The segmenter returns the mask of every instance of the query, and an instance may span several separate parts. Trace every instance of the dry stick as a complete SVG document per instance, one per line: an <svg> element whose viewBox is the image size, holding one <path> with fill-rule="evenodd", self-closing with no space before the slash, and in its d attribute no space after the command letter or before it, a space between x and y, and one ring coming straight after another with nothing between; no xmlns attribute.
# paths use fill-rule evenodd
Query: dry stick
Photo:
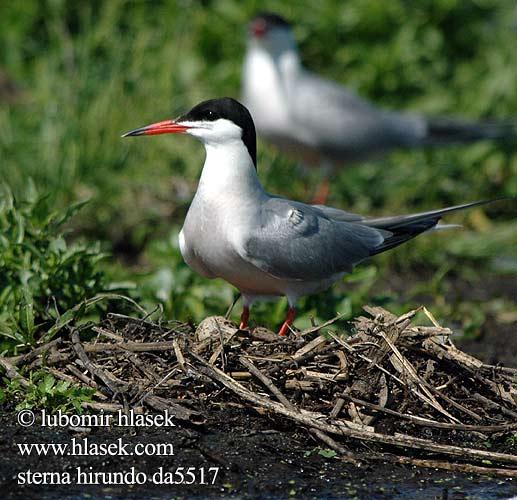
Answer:
<svg viewBox="0 0 517 500"><path fill-rule="evenodd" d="M118 379L111 374L108 375L104 370L100 368L89 359L80 341L77 330L73 330L71 338L72 340L72 344L80 360L88 371L98 378L103 381L113 394L128 391L129 385L125 382Z"/></svg>
<svg viewBox="0 0 517 500"><path fill-rule="evenodd" d="M71 363L67 365L66 364L66 369L68 369L75 377L79 379L86 384L95 389L99 388L98 384L92 379L88 377L82 372L72 364ZM98 393L98 395L103 395L101 396L105 397L102 393Z"/></svg>
<svg viewBox="0 0 517 500"><path fill-rule="evenodd" d="M241 297L241 296L240 292L233 300L233 301L225 314L225 319L229 319L233 309L238 301Z"/></svg>
<svg viewBox="0 0 517 500"><path fill-rule="evenodd" d="M239 357L239 362L243 365L257 378L263 383L278 400L281 403L287 408L296 413L298 410L283 394L266 375L261 372L251 361L242 356ZM344 457L346 457L348 462L358 465L361 463L350 452L321 430L313 428L309 431L331 448L339 453Z"/></svg>
<svg viewBox="0 0 517 500"><path fill-rule="evenodd" d="M268 374L272 375L283 369L288 368L295 364L297 365L301 363L309 360L319 354L320 355L325 352L335 350L335 345L323 345L323 344L327 342L323 337L319 337L313 341L318 341L322 344L319 348L312 348L311 352L307 352L304 354L297 354L305 348L305 346L303 347L292 356L274 366L271 367L266 370Z"/></svg>
<svg viewBox="0 0 517 500"><path fill-rule="evenodd" d="M115 403L102 403L90 401L81 402L81 406L85 408L90 408L92 409L106 411L112 413L118 412L123 410L123 405Z"/></svg>
<svg viewBox="0 0 517 500"><path fill-rule="evenodd" d="M5 358L0 357L0 366L5 370L7 378L14 380L18 380L21 386L25 388L31 387L32 384L18 372L12 364Z"/></svg>
<svg viewBox="0 0 517 500"><path fill-rule="evenodd" d="M253 376L251 373L243 371L236 371L232 372L229 372L229 374L232 378L242 380L247 380L253 377Z"/></svg>
<svg viewBox="0 0 517 500"><path fill-rule="evenodd" d="M118 350L136 352L168 351L174 349L174 341L153 342L139 343L141 342L126 341L128 342L112 343L106 343L86 344L84 347L84 351L93 353L110 351L114 350Z"/></svg>
<svg viewBox="0 0 517 500"><path fill-rule="evenodd" d="M342 397L338 397L332 410L330 413L330 417L334 419L335 418L337 418L343 407L345 402L343 398Z"/></svg>
<svg viewBox="0 0 517 500"><path fill-rule="evenodd" d="M422 459L409 457L389 455L390 456L372 457L368 457L371 458L383 460L388 460L402 464L407 465L437 469L474 474L493 475L504 477L517 478L517 469L513 468L494 468L462 463L458 463L434 460Z"/></svg>
<svg viewBox="0 0 517 500"><path fill-rule="evenodd" d="M141 399L154 409L161 411L170 410L173 414L173 418L189 422L197 425L201 425L205 423L206 419L202 413L185 407L168 399L162 398L158 396L148 395Z"/></svg>
<svg viewBox="0 0 517 500"><path fill-rule="evenodd" d="M488 364L483 364L482 367L484 369L497 372L503 372L500 374L505 375L513 375L517 374L517 368L513 368L509 367L492 365Z"/></svg>
<svg viewBox="0 0 517 500"><path fill-rule="evenodd" d="M148 389L147 393L142 396L140 400L140 404L142 404L145 398L146 399L151 394L152 394L154 390L158 387L162 385L174 374L175 370L176 369L172 369L172 370L159 380L154 386L149 389Z"/></svg>
<svg viewBox="0 0 517 500"><path fill-rule="evenodd" d="M306 359L305 356L314 351L321 347L327 343L327 339L323 336L319 336L309 342L299 349L293 354L291 359L296 362L300 361L302 359Z"/></svg>
<svg viewBox="0 0 517 500"><path fill-rule="evenodd" d="M269 409L307 426L316 428L325 432L350 437L361 440L417 449L478 460L486 460L517 463L517 455L512 455L456 446L439 444L432 441L405 435L392 436L374 432L362 431L348 427L344 421L334 421L331 425L315 418L291 411L279 403L273 402L268 398L252 393L216 367L208 364L206 360L190 351L190 355L202 364L198 369L207 376L219 382L242 398L258 405ZM321 414L321 419L326 419L325 415Z"/></svg>
<svg viewBox="0 0 517 500"><path fill-rule="evenodd" d="M517 413L510 410L494 401L487 398L478 393L471 395L474 399L491 408L495 408L503 413L517 419Z"/></svg>
<svg viewBox="0 0 517 500"><path fill-rule="evenodd" d="M319 372L302 367L297 369L286 369L285 374L289 376L294 375L299 373L303 373L304 377L308 379L314 379L327 381L332 382L340 381L344 381L348 379L348 376L343 374L337 373L331 373Z"/></svg>
<svg viewBox="0 0 517 500"><path fill-rule="evenodd" d="M343 351L339 350L336 353L336 354L340 362L340 367L341 367L338 373L342 374L348 378L349 374L349 363L347 358Z"/></svg>
<svg viewBox="0 0 517 500"><path fill-rule="evenodd" d="M42 357L37 358L27 365L25 365L28 370L31 370L35 368L40 367L45 364L46 365L57 365L61 363L70 359L70 353L58 352L53 352L44 358Z"/></svg>
<svg viewBox="0 0 517 500"><path fill-rule="evenodd" d="M77 384L77 380L73 377L70 375L66 374L59 370L49 367L45 367L44 370L52 375L56 378L75 384Z"/></svg>
<svg viewBox="0 0 517 500"><path fill-rule="evenodd" d="M125 341L125 339L123 336L116 334L105 328L97 326L93 326L91 329L97 333L116 341L120 343Z"/></svg>
<svg viewBox="0 0 517 500"><path fill-rule="evenodd" d="M250 336L252 340L258 340L271 343L279 343L279 335L264 328L257 327L250 332Z"/></svg>
<svg viewBox="0 0 517 500"><path fill-rule="evenodd" d="M278 364L269 368L266 370L268 374L272 375L284 368L290 367L294 364L297 365L303 361L307 361L314 357L319 353L321 353L333 348L331 345L324 347L328 340L321 336L314 339L296 351L294 354L290 355L286 354L286 359L278 360L274 360ZM278 343L278 335L275 335L277 340ZM252 358L249 355L248 358Z"/></svg>
<svg viewBox="0 0 517 500"><path fill-rule="evenodd" d="M184 373L186 371L185 364L185 360L177 339L173 340L173 347L176 358L181 369Z"/></svg>
<svg viewBox="0 0 517 500"><path fill-rule="evenodd" d="M131 353L127 353L125 355L142 374L152 383L156 383L161 377L135 354Z"/></svg>
<svg viewBox="0 0 517 500"><path fill-rule="evenodd" d="M357 459L354 453L346 449L338 443L327 434L320 430L312 427L309 431L318 438L326 444L332 449L340 454L342 459L347 462L357 466L361 466L361 461Z"/></svg>
<svg viewBox="0 0 517 500"><path fill-rule="evenodd" d="M116 313L108 313L107 318L110 319L121 319L129 323L137 324L138 325L148 327L154 330L162 330L162 327L150 321L125 315ZM148 317L149 313L143 309L141 309Z"/></svg>
<svg viewBox="0 0 517 500"><path fill-rule="evenodd" d="M40 354L46 351L62 342L62 338L57 338L38 347L25 354L8 358L3 358L9 360L7 361L13 365L24 364L31 360Z"/></svg>
<svg viewBox="0 0 517 500"><path fill-rule="evenodd" d="M408 339L422 338L420 339L431 338L440 336L447 337L453 335L453 331L451 329L442 327L420 326L411 326L404 331L402 336L404 340Z"/></svg>
<svg viewBox="0 0 517 500"><path fill-rule="evenodd" d="M239 362L248 369L250 373L260 380L266 387L276 398L282 404L293 411L297 411L296 407L287 399L284 395L273 383L270 378L261 372L251 361L242 356L239 357Z"/></svg>
<svg viewBox="0 0 517 500"><path fill-rule="evenodd" d="M473 425L448 423L440 422L422 417L408 414L404 414L391 409L380 406L351 396L347 394L343 394L342 397L348 399L353 402L371 409L391 415L396 416L403 419L408 420L417 425L428 427L451 429L461 431L489 432L503 432L512 430L517 428L517 422L513 423L497 425Z"/></svg>
<svg viewBox="0 0 517 500"><path fill-rule="evenodd" d="M343 314L338 314L338 315L331 319L325 322L320 325L315 326L300 332L297 335L300 337L302 337L318 331L334 323L340 319L345 315Z"/></svg>

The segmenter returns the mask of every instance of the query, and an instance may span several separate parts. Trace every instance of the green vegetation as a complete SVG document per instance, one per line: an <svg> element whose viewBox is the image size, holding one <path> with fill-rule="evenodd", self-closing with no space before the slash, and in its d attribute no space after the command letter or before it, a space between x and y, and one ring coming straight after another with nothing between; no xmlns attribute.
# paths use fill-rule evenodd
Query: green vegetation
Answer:
<svg viewBox="0 0 517 500"><path fill-rule="evenodd" d="M307 66L354 88L384 106L420 111L433 115L506 118L517 115L517 67L513 62L517 38L517 13L513 0L425 0L410 5L402 0L335 0L315 3L238 1L199 2L26 0L22 2L2 2L0 8L0 181L6 185L0 192L0 322L2 351L15 353L27 343L55 336L66 322L84 320L99 310L98 296L113 289L118 281L133 283L132 297L149 311L161 302L167 317L199 320L208 314L224 313L236 294L228 284L199 277L185 266L178 251L177 236L203 162L203 147L192 139L163 137L136 140L119 138L123 132L144 124L177 115L202 99L225 95L238 96L247 20L259 9L276 9L296 23L296 34ZM466 229L426 236L362 266L331 291L303 300L296 325L301 328L339 313L350 319L365 302L383 303L398 312L426 301L438 318L475 336L487 315L515 317L517 306L497 288L497 277L517 275L517 225L514 202L506 202L451 217L447 221L462 223ZM517 194L517 145L515 141L509 144L484 143L420 152L398 152L385 159L343 169L333 180L331 204L353 211L376 214L421 210L489 197L511 196ZM298 166L263 143L259 143L259 171L268 191L307 201L313 191L318 173L302 174ZM252 319L272 327L280 323L287 305L282 301L256 307ZM488 280L496 283L490 300L457 294L454 282L461 279L472 290ZM90 201L76 213L84 200Z"/></svg>
<svg viewBox="0 0 517 500"><path fill-rule="evenodd" d="M42 370L37 370L31 374L28 388L23 388L18 380L12 380L4 379L5 385L5 390L0 389L0 403L8 399L13 399L18 402L16 406L16 410L39 408L44 408L48 407L65 412L73 410L76 413L82 413L83 409L81 403L89 400L91 396L95 391L92 389L80 388L72 386L70 382L61 380L57 381L52 375L46 374Z"/></svg>
<svg viewBox="0 0 517 500"><path fill-rule="evenodd" d="M65 325L74 319L89 299L106 290L106 277L97 264L106 256L99 251L99 244L66 243L62 228L82 205L77 203L61 213L49 211L47 196L38 196L31 190L30 198L16 204L8 188L3 186L0 192L0 266L2 270L0 277L0 342L4 342L3 347L14 351L18 344L34 344L42 336L49 341Z"/></svg>

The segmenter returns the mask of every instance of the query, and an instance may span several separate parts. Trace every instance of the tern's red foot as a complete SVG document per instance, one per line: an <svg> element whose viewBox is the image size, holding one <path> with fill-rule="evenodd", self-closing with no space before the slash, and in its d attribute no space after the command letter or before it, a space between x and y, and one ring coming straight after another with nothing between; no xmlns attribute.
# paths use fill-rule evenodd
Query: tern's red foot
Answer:
<svg viewBox="0 0 517 500"><path fill-rule="evenodd" d="M244 305L243 310L241 316L241 321L239 327L240 330L242 330L246 328L248 322L249 316L249 307L245 306Z"/></svg>
<svg viewBox="0 0 517 500"><path fill-rule="evenodd" d="M287 334L288 330L294 319L296 314L296 311L294 307L290 307L285 321L282 326L279 332L280 337L281 336L285 336Z"/></svg>

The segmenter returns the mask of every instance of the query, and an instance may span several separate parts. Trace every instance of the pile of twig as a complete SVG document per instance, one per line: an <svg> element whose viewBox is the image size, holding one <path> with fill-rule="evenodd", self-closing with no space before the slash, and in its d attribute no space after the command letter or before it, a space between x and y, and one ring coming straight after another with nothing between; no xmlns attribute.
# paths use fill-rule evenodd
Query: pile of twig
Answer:
<svg viewBox="0 0 517 500"><path fill-rule="evenodd" d="M0 360L8 376L29 384L20 374L20 367L42 366L55 377L95 389L93 401L84 404L87 408L108 411L135 409L173 412L177 420L200 426L205 422L204 411L211 403L240 405L265 416L280 416L309 431L317 438L349 461L359 463L366 458L462 471L517 477L517 455L493 452L483 446L467 447L464 443L481 443L517 432L517 369L488 365L457 349L449 338L451 331L438 325L430 313L423 308L398 317L380 308L366 307L369 317L360 317L354 323L354 336L338 336L326 328L330 323L282 338L260 327L245 333L220 316L208 318L196 328L189 324L161 323L112 314L102 323L72 330L70 340L57 339L20 356ZM421 309L434 326L415 326L411 323ZM368 455L361 451L361 443L368 443ZM432 438L417 437L423 434Z"/></svg>

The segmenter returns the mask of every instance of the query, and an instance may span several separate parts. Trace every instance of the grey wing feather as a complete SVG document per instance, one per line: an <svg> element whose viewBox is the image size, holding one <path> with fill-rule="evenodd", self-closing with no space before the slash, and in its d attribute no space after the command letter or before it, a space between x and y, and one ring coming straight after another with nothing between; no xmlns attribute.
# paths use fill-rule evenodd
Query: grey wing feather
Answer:
<svg viewBox="0 0 517 500"><path fill-rule="evenodd" d="M325 216L338 221L349 222L360 222L366 219L361 215L349 212L324 205L311 205L312 207L321 211Z"/></svg>
<svg viewBox="0 0 517 500"><path fill-rule="evenodd" d="M492 199L463 204L451 207L419 213L399 216L365 219L362 223L370 227L386 230L393 234L389 237L384 239L383 243L372 251L372 255L386 251L399 245L415 237L424 232L435 228L443 215L473 207L498 201L501 199Z"/></svg>
<svg viewBox="0 0 517 500"><path fill-rule="evenodd" d="M280 278L305 281L326 279L336 274L352 270L354 266L369 256L392 233L384 230L330 218L322 208L273 197L263 204L260 215L260 222L244 243L244 258L269 274Z"/></svg>

